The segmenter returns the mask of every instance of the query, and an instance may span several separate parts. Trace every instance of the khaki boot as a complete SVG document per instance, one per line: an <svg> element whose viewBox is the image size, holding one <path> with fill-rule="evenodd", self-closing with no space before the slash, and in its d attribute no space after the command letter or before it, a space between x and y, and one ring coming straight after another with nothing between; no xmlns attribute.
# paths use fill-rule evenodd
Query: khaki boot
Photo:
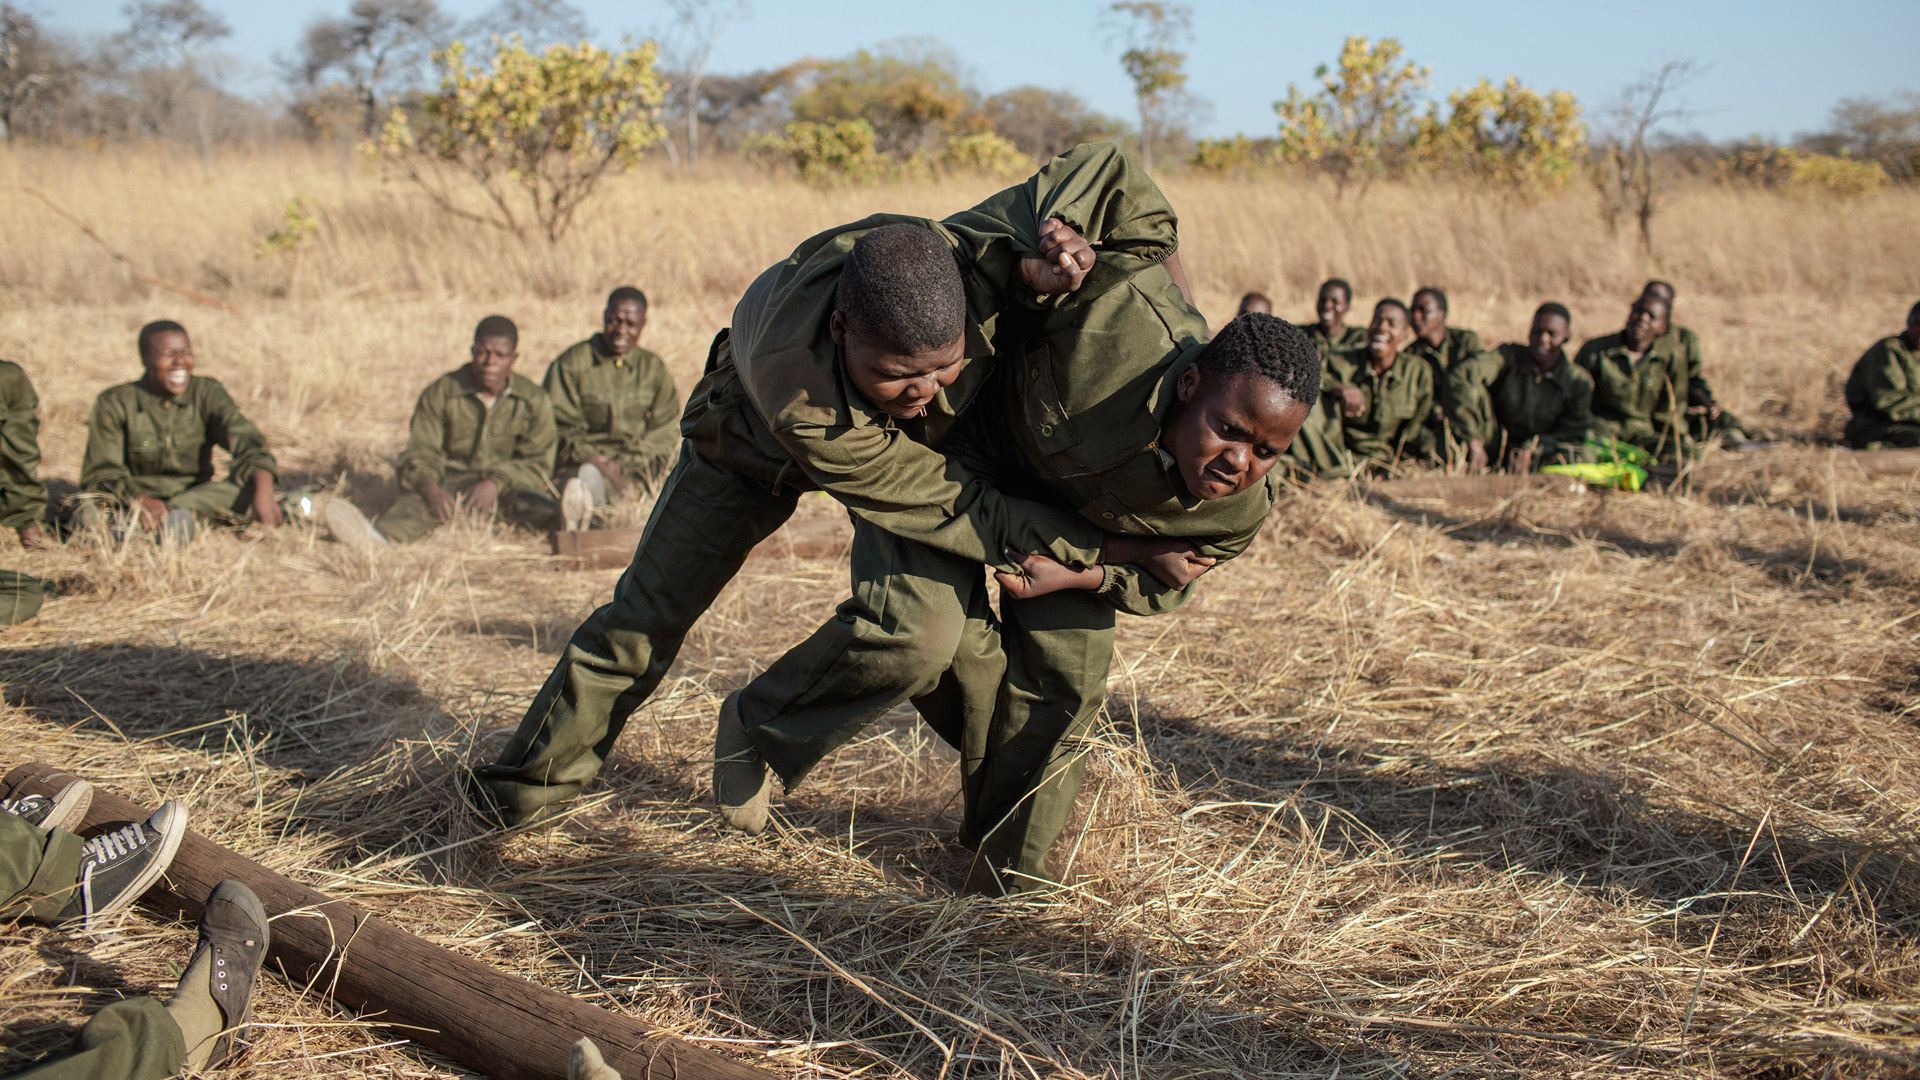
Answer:
<svg viewBox="0 0 1920 1080"><path fill-rule="evenodd" d="M763 832L770 813L771 772L747 734L738 712L739 690L725 698L719 712L715 742L713 789L723 817L731 827L751 835Z"/></svg>

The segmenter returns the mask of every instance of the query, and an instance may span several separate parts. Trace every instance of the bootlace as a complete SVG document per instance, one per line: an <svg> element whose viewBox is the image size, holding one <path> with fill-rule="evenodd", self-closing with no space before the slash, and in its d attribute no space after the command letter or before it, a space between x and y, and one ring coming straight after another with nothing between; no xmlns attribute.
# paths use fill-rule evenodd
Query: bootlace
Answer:
<svg viewBox="0 0 1920 1080"><path fill-rule="evenodd" d="M150 834L142 823L131 823L121 829L93 838L84 845L85 859L97 864L111 862L149 844Z"/></svg>

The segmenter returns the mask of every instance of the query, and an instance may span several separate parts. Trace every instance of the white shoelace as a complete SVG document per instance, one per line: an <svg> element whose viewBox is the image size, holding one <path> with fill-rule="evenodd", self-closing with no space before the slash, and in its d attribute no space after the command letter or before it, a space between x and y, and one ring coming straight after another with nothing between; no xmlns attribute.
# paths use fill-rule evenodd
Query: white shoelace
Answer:
<svg viewBox="0 0 1920 1080"><path fill-rule="evenodd" d="M117 831L102 835L86 842L84 849L86 861L101 864L115 860L149 843L150 835L143 823L132 823Z"/></svg>

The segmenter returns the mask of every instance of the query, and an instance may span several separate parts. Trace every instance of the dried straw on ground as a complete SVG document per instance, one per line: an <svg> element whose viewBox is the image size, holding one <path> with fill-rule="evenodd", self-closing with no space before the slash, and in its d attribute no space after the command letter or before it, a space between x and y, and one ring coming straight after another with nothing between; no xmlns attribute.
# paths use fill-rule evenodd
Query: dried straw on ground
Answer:
<svg viewBox="0 0 1920 1080"><path fill-rule="evenodd" d="M189 798L204 832L273 868L369 907L424 937L790 1076L1212 1077L1525 1075L1898 1076L1920 1066L1913 726L1920 713L1920 489L1834 469L1825 450L1724 456L1688 493L1530 494L1482 510L1396 505L1333 487L1295 493L1250 554L1217 572L1179 617L1123 622L1102 747L1059 868L1073 888L1041 902L959 897L952 758L906 715L890 718L786 799L778 828L754 841L726 833L700 803L717 701L829 614L846 581L843 561L757 557L692 635L661 693L636 716L595 792L557 826L508 836L481 834L454 809L456 766L499 745L580 617L608 594L615 572L557 572L536 541L461 528L369 560L298 530L211 535L182 550L95 540L4 560L59 582L63 594L0 650L8 759L53 759L137 799ZM400 295L235 291L243 317L186 312L203 337L203 371L225 379L299 472L378 501L408 401L479 313L509 309L529 325L528 367L590 323L599 282L546 301L486 295L479 284ZM0 930L0 1069L55 1047L111 996L168 992L192 933L135 915L99 935L19 925ZM128 377L130 325L180 308L102 284L56 298L9 269L0 333L47 397L48 475L73 480L86 401L107 379ZM269 1025L234 1076L440 1076L458 1071L294 987L268 981L258 1013ZM1773 352L1761 374L1739 374L1726 341L1740 327L1698 317L1730 402L1811 434L1837 407L1831 386ZM689 384L733 278L660 288L651 338ZM775 210L755 207L741 234L728 266L776 256ZM1601 313L1647 269L1622 260L1580 300ZM1860 318L1807 332L1863 344L1896 324ZM1212 311L1242 285L1201 254ZM837 213L861 199L785 192L809 215ZM1192 234L1212 233L1224 192L1199 191ZM1750 311L1732 277L1695 311ZM245 232L212 208L174 228ZM1518 319L1532 299L1488 293L1479 301ZM810 522L837 514L818 497L802 501ZM1872 286L1886 304L1910 265Z"/></svg>

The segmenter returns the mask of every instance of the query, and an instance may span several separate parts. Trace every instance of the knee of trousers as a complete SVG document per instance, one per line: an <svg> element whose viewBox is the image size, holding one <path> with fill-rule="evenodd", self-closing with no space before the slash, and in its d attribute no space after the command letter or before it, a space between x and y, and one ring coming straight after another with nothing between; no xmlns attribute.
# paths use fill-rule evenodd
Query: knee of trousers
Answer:
<svg viewBox="0 0 1920 1080"><path fill-rule="evenodd" d="M955 662L963 637L966 616L958 607L948 610L943 606L923 609L910 618L884 625L855 615L850 621L852 650L874 683L892 685L912 697L932 691Z"/></svg>

